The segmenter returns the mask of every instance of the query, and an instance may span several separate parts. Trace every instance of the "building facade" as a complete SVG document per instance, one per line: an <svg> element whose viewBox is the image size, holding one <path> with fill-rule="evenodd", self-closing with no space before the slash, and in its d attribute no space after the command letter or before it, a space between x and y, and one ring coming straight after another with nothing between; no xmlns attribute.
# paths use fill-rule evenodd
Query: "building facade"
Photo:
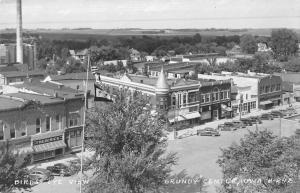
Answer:
<svg viewBox="0 0 300 193"><path fill-rule="evenodd" d="M13 86L4 86L3 92L0 96L0 103L6 105L1 105L0 110L0 144L4 146L6 142L16 150L32 155L32 161L34 162L61 156L67 153L80 150L82 142L83 109L84 103L84 94L72 89L63 87L57 84L43 83L36 83L26 83Z"/></svg>
<svg viewBox="0 0 300 193"><path fill-rule="evenodd" d="M237 112L241 111L242 113L249 112L253 110L257 110L258 108L263 109L268 109L278 105L282 104L282 81L281 76L258 73L254 73L249 71L248 73L239 73L223 72L220 74L214 73L210 75L198 74L198 78L210 79L219 80L223 80L230 79L234 85L235 84L239 90L239 97L234 99L233 104L236 113Z"/></svg>
<svg viewBox="0 0 300 193"><path fill-rule="evenodd" d="M163 111L171 124L176 123L198 124L200 123L214 120L224 118L231 115L230 91L231 83L230 81L203 81L184 79L167 79L164 70L161 71L158 78L132 75L125 74L123 77L119 78L100 76L105 89L109 92L113 92L115 90L120 90L125 89L133 92L137 92L141 93L141 96L148 100L152 107L158 111Z"/></svg>

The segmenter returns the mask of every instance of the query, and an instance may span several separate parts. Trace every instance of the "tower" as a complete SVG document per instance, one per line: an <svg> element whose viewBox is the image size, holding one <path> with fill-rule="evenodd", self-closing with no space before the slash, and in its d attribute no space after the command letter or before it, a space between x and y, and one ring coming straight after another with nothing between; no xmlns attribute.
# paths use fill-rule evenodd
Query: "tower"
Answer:
<svg viewBox="0 0 300 193"><path fill-rule="evenodd" d="M16 62L23 64L23 48L22 31L22 4L21 0L17 0L17 19L16 36L16 51L17 53Z"/></svg>
<svg viewBox="0 0 300 193"><path fill-rule="evenodd" d="M167 82L164 71L163 66L162 66L160 74L157 81L155 90L156 96L156 109L162 111L166 111L168 110L169 102L169 94L170 88Z"/></svg>

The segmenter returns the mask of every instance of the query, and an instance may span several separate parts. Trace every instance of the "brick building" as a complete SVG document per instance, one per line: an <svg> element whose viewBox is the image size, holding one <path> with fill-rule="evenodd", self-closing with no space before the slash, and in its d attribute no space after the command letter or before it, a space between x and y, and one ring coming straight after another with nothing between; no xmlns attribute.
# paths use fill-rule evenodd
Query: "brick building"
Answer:
<svg viewBox="0 0 300 193"><path fill-rule="evenodd" d="M158 111L164 111L170 123L178 122L182 123L195 124L222 118L231 113L230 94L231 81L214 81L200 80L178 79L167 79L166 74L162 68L158 78L154 77L139 76L126 74L120 78L116 78L104 76L100 76L105 89L109 92L116 90L128 89L129 91L141 93L141 96L148 100L152 107Z"/></svg>
<svg viewBox="0 0 300 193"><path fill-rule="evenodd" d="M32 155L32 161L38 161L61 156L67 153L80 150L82 142L83 109L84 103L84 93L64 86L62 84L48 83L44 83L34 80L12 86L8 85L3 85L3 92L0 96L0 144L9 143L15 149L19 151L28 153Z"/></svg>
<svg viewBox="0 0 300 193"><path fill-rule="evenodd" d="M223 72L220 74L214 73L210 75L198 74L198 78L210 79L219 80L226 80L230 79L238 88L240 88L239 92L242 97L237 97L235 103L233 100L233 109L238 112L239 106L242 106L242 111L247 112L251 112L251 110L256 110L259 108L264 109L268 109L274 106L282 104L282 80L280 76L267 74L257 73L250 72L246 73L241 73Z"/></svg>

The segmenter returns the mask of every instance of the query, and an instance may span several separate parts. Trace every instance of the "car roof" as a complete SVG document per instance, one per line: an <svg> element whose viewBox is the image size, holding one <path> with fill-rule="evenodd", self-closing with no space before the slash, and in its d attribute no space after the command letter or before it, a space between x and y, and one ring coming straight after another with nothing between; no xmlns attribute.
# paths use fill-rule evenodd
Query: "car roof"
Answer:
<svg viewBox="0 0 300 193"><path fill-rule="evenodd" d="M49 172L49 171L43 168L34 168L29 171L31 172L39 171L44 172Z"/></svg>

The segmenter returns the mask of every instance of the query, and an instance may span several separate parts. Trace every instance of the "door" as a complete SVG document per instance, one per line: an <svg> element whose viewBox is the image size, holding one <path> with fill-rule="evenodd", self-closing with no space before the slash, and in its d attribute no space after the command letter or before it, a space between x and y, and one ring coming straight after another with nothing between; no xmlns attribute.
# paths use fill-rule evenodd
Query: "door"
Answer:
<svg viewBox="0 0 300 193"><path fill-rule="evenodd" d="M218 110L213 110L213 120L218 120Z"/></svg>

